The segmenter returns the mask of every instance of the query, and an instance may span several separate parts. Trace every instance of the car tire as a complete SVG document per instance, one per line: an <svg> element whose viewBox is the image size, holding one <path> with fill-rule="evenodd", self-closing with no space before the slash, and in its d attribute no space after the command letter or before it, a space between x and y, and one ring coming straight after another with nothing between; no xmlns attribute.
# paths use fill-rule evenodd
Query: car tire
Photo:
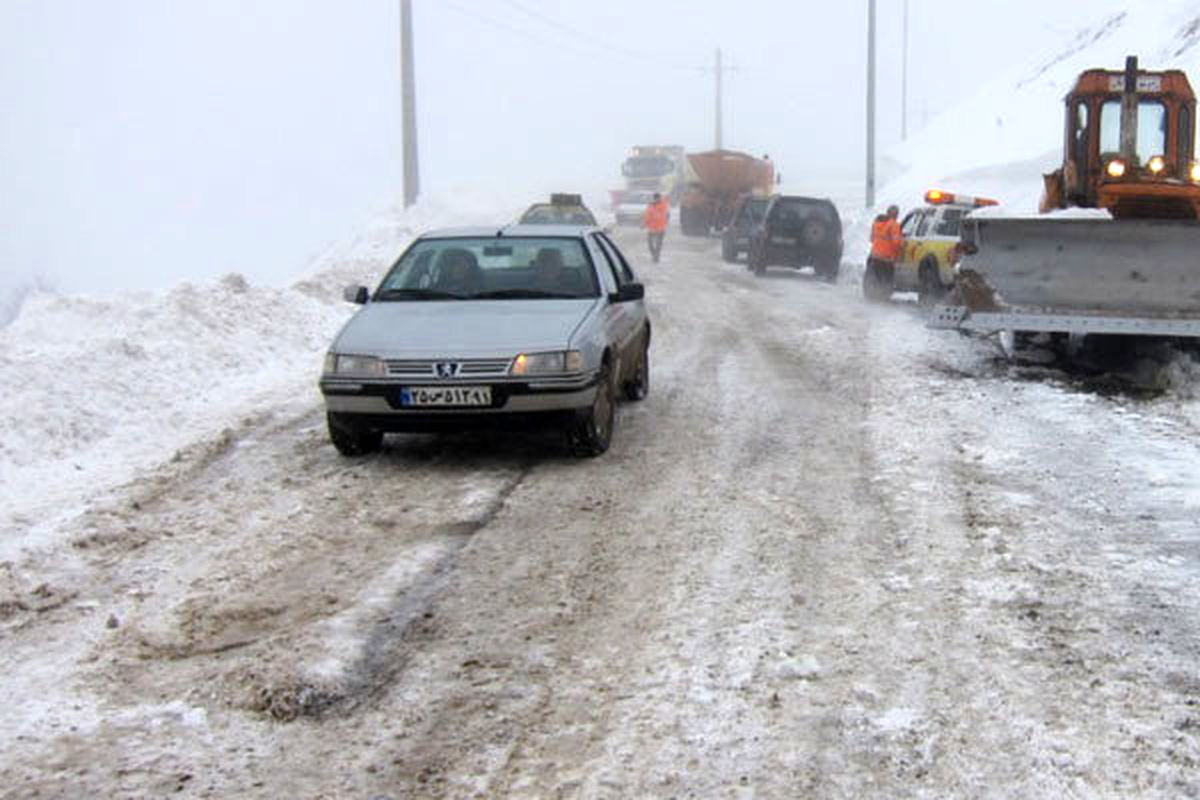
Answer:
<svg viewBox="0 0 1200 800"><path fill-rule="evenodd" d="M605 362L599 375L596 395L591 406L583 412L567 432L568 444L572 454L578 457L596 457L606 452L610 445L615 424L616 393L610 364Z"/></svg>
<svg viewBox="0 0 1200 800"><path fill-rule="evenodd" d="M628 400L635 402L643 400L647 397L650 389L650 363L649 350L650 342L649 331L647 330L642 350L634 367L633 375L624 383L623 390L624 397Z"/></svg>
<svg viewBox="0 0 1200 800"><path fill-rule="evenodd" d="M936 262L927 259L919 268L918 281L918 300L920 305L924 307L930 307L941 301L945 294L945 288L942 286Z"/></svg>
<svg viewBox="0 0 1200 800"><path fill-rule="evenodd" d="M330 440L341 456L354 457L366 455L378 451L382 443L383 435L381 431L364 427L348 420L342 415L327 412L327 423Z"/></svg>

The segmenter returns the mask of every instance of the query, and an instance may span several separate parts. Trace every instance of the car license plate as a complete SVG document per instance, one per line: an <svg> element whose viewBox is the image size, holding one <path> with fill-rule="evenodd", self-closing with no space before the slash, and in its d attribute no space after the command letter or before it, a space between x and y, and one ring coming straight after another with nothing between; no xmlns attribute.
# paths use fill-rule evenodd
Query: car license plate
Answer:
<svg viewBox="0 0 1200 800"><path fill-rule="evenodd" d="M429 407L462 406L475 407L492 405L491 388L487 386L431 386L429 387L406 387L400 390L400 405L406 407Z"/></svg>

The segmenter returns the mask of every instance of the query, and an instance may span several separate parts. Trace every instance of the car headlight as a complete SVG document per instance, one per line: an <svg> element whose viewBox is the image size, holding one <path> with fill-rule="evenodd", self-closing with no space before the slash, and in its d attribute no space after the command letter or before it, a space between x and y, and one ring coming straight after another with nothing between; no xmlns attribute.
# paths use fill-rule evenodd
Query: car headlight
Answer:
<svg viewBox="0 0 1200 800"><path fill-rule="evenodd" d="M344 355L329 353L325 359L325 370L327 374L365 376L383 376L386 371L384 361L372 356L350 355Z"/></svg>
<svg viewBox="0 0 1200 800"><path fill-rule="evenodd" d="M1106 166L1106 171L1109 176L1113 178L1120 178L1124 176L1126 171L1126 166L1124 161L1120 159L1111 159Z"/></svg>
<svg viewBox="0 0 1200 800"><path fill-rule="evenodd" d="M1166 166L1165 160L1162 156L1156 155L1151 157L1147 163L1147 167L1150 172L1155 175L1161 174L1165 170Z"/></svg>
<svg viewBox="0 0 1200 800"><path fill-rule="evenodd" d="M515 357L510 367L510 374L519 376L577 372L582 368L583 361L582 354L578 351L571 350L537 353L522 353Z"/></svg>

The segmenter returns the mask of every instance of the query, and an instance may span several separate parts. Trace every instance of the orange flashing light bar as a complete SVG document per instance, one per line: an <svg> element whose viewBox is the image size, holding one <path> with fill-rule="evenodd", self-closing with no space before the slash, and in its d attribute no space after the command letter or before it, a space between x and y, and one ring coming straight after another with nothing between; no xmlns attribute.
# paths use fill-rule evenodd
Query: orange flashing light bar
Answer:
<svg viewBox="0 0 1200 800"><path fill-rule="evenodd" d="M946 204L947 205L967 205L979 207L993 205L998 205L997 201L986 198L980 198L953 194L936 189L932 189L926 192L925 197L926 202L936 205Z"/></svg>

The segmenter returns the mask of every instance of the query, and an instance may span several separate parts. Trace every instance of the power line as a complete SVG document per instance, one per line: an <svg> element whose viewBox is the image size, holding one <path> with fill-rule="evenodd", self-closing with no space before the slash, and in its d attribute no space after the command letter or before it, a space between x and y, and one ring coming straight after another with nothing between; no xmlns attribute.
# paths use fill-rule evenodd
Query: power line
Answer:
<svg viewBox="0 0 1200 800"><path fill-rule="evenodd" d="M513 0L503 0L506 4L534 19L603 50L677 70L693 70L697 68L665 60L655 55L613 45L578 29L574 28Z"/></svg>

